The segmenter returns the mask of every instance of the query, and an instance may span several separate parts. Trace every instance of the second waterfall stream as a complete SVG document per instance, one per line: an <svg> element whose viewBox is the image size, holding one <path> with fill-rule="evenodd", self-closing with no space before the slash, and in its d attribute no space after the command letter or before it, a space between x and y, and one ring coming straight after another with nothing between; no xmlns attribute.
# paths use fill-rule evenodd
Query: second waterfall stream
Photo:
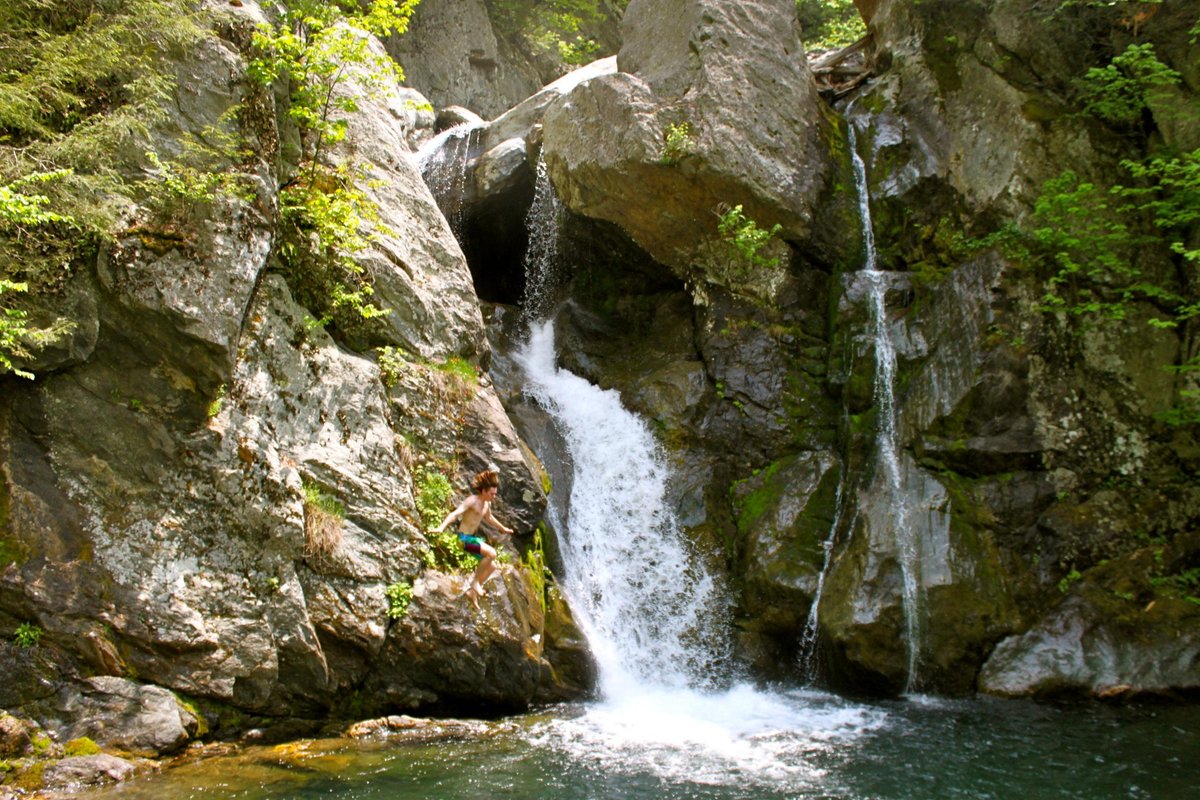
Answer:
<svg viewBox="0 0 1200 800"><path fill-rule="evenodd" d="M600 699L532 730L536 742L608 770L658 773L662 778L726 785L811 786L823 771L817 764L841 743L867 735L885 724L886 714L826 695L799 690L767 691L742 682L727 667L729 627L728 600L680 530L669 507L669 469L647 425L624 408L618 395L556 366L553 322L536 323L516 359L524 372L525 390L552 417L568 451L561 455L572 465L569 498L552 493L549 517L558 532L564 567L561 584L598 660Z"/></svg>

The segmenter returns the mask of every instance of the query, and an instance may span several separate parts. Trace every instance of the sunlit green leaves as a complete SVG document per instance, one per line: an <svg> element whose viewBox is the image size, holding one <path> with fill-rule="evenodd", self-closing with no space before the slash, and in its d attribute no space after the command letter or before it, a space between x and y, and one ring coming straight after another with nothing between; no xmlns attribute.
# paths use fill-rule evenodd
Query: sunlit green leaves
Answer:
<svg viewBox="0 0 1200 800"><path fill-rule="evenodd" d="M1153 95L1180 83L1181 75L1159 60L1152 44L1130 45L1106 66L1089 69L1081 81L1081 98L1085 111L1113 125L1130 127L1139 123Z"/></svg>
<svg viewBox="0 0 1200 800"><path fill-rule="evenodd" d="M203 37L206 27L199 0L6 0L0 4L0 188L5 209L0 232L0 277L27 283L32 294L62 284L71 263L110 232L119 215L139 193L120 169L156 120L162 119L173 90L173 64L179 53Z"/></svg>
<svg viewBox="0 0 1200 800"><path fill-rule="evenodd" d="M367 94L385 91L403 78L401 69L390 57L373 50L364 32L382 36L404 31L419 0L374 0L365 10L353 5L349 11L334 3L294 0L287 4L282 20L274 26L261 25L252 38L257 54L249 66L251 77L266 85L284 77L289 80L291 95L288 113L309 135L310 154L315 165L324 146L344 140L346 130L345 119L338 115L356 111L355 93L338 91L346 83Z"/></svg>
<svg viewBox="0 0 1200 800"><path fill-rule="evenodd" d="M866 34L866 27L852 0L797 0L796 4L804 42L806 49L815 50L838 48L854 43Z"/></svg>
<svg viewBox="0 0 1200 800"><path fill-rule="evenodd" d="M1147 302L1161 311L1148 324L1158 328L1178 328L1200 316L1200 299L1193 294L1200 283L1198 250L1189 246L1200 218L1200 150L1178 156L1158 156L1142 162L1123 162L1131 177L1130 185L1099 186L1068 171L1046 184L1036 203L1030 233L1034 252L1049 260L1051 267L1042 304L1045 310L1066 312L1081 319L1125 319L1133 302ZM1155 248L1181 256L1179 288L1173 279L1152 279L1138 266L1144 251ZM1174 425L1200 423L1200 392L1183 389L1178 405L1157 417ZM1163 367L1180 374L1200 372L1200 356L1185 354L1181 362Z"/></svg>
<svg viewBox="0 0 1200 800"><path fill-rule="evenodd" d="M0 187L0 230L10 242L30 241L34 235L34 229L51 224L72 225L70 216L52 210L50 198L43 194L31 193L29 188L55 181L70 174L69 169L30 174ZM11 280L0 275L0 367L23 377L32 378L32 374L15 366L12 358L27 355L23 342L32 334L27 325L27 313L11 305L4 296L27 292L29 288L28 282Z"/></svg>
<svg viewBox="0 0 1200 800"><path fill-rule="evenodd" d="M51 202L50 198L43 194L31 194L24 190L34 185L47 183L70 175L72 171L68 169L46 172L31 173L0 187L0 230L24 229L53 222L71 222L70 216L54 212L48 208Z"/></svg>
<svg viewBox="0 0 1200 800"><path fill-rule="evenodd" d="M535 3L524 0L486 0L490 14L498 31L510 40L523 40L527 48L535 53L555 56L563 63L569 65L581 65L604 55L604 48L593 32L602 24L608 14L622 14L629 0L541 0Z"/></svg>
<svg viewBox="0 0 1200 800"><path fill-rule="evenodd" d="M328 147L344 140L348 126L346 115L358 110L358 98L387 92L403 78L400 68L389 56L373 48L368 33L380 36L403 33L419 0L374 0L367 5L295 0L278 6L282 13L278 24L260 26L252 38L256 54L249 67L250 76L264 85L287 79L290 92L287 114L300 127L305 145L302 160L308 162L303 174L281 191L281 216L296 235L286 236L279 255L298 272L323 273L310 262L314 261L335 268L323 281L322 292L310 295L322 324L328 324L339 310L350 309L361 319L373 319L389 313L373 303L371 282L355 258L381 229L377 208L358 184L360 178L350 163L335 167L322 163Z"/></svg>
<svg viewBox="0 0 1200 800"><path fill-rule="evenodd" d="M51 140L81 126L115 115L138 127L159 108L172 82L162 63L169 54L195 41L202 32L196 11L200 4L183 0L127 0L123 2L84 2L80 0L6 0L0 8L0 141L8 143Z"/></svg>
<svg viewBox="0 0 1200 800"><path fill-rule="evenodd" d="M778 258L766 256L761 252L781 229L782 225L776 224L770 228L762 228L744 213L742 204L723 210L718 223L718 232L723 240L728 243L738 258L743 261L747 270L763 268L773 268L778 265Z"/></svg>
<svg viewBox="0 0 1200 800"><path fill-rule="evenodd" d="M1035 205L1033 237L1050 254L1057 268L1049 280L1044 302L1048 309L1063 309L1075 314L1101 314L1116 319L1124 318L1133 285L1140 273L1132 264L1132 247L1136 242L1121 208L1109 192L1081 179L1071 170L1046 183Z"/></svg>

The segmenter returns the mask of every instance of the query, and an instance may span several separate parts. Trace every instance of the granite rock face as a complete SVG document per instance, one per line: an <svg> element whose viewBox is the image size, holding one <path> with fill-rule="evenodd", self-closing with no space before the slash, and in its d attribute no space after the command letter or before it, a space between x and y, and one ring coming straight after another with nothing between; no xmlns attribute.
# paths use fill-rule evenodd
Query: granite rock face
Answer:
<svg viewBox="0 0 1200 800"><path fill-rule="evenodd" d="M516 434L483 372L490 354L468 266L408 152L406 133L415 124L393 95L363 97L347 121L347 139L325 155L331 164L354 163L378 212L378 231L355 257L390 314L358 333L322 329L296 297L293 274L276 270L278 191L293 171L277 148L291 133L275 120L274 98L245 79L245 32L262 17L255 3L225 7L218 30L178 68L187 76L171 119L152 132L157 149L165 153L184 133L226 121L234 104L253 105L264 113L243 115L242 137L255 147L246 174L254 195L184 208L168 227L149 209L130 209L131 227L74 277L79 345L39 364L38 380L8 384L0 402L0 624L8 636L22 622L41 629L36 668L17 669L28 685L3 696L5 706L101 741L97 719L133 720L129 732L103 725L114 748L169 753L197 734L171 692L262 717L291 718L353 713L346 698L398 668L424 676L420 692L367 695L365 704L386 710L451 703L471 676L457 667L499 651L522 681L498 681L488 703L519 709L540 693L568 696L588 689L561 683L533 639L544 631L541 602L516 557L492 588L493 613L523 612L518 625L482 626L435 554L417 505L429 470L448 472L456 502L473 471L499 465L504 483L495 514L525 534L536 526L546 503L539 464ZM398 662L391 656L418 633L434 643L453 616L461 665L440 663L441 651ZM387 590L416 585L412 614L424 627L405 623ZM456 613L422 617L422 601ZM519 537L507 547L516 556L528 545ZM134 711L103 711L119 700Z"/></svg>
<svg viewBox="0 0 1200 800"><path fill-rule="evenodd" d="M355 255L390 314L354 330L316 325L295 275L279 268L279 189L296 175L280 144L295 137L271 93L244 79L246 31L263 16L253 2L224 8L221 29L179 66L190 77L153 143L167 154L184 132L229 122L224 112L243 104L249 194L178 210L168 226L145 207L52 302L76 327L34 357L35 382L5 376L0 408L0 659L0 705L77 735L106 729L116 746L161 754L181 747L203 727L180 695L260 718L384 715L406 710L508 710L585 695L596 674L562 594L535 581L525 563L546 506L546 485L570 492L569 464L540 465L535 450L556 433L499 375L477 301L487 280L517 286L525 233L505 239L501 227L525 222L539 152L565 210L553 220L567 302L555 310L562 365L609 389L654 426L674 467L672 508L702 557L737 593L740 656L762 674L788 679L803 638L814 632L828 680L854 690L1106 695L1195 691L1195 646L1185 578L1195 566L1199 459L1193 430L1155 423L1185 385L1158 368L1187 356L1187 332L1151 328L1152 304L1132 304L1124 326L1082 330L1042 309L1043 279L1004 253L941 247L938 224L976 233L995 220L1021 220L1062 158L1092 175L1112 168L1111 139L1066 112L1057 79L1083 69L1068 28L1038 29L1026 2L861 2L875 36L875 80L835 113L811 84L790 1L632 0L621 53L516 104L530 89L489 101L512 109L475 133L469 202L499 214L466 248L422 181L411 148L431 126L400 94L363 98L329 164L355 163L381 219L367 247ZM495 513L518 534L501 545L513 555L475 609L429 535L422 506L437 472L460 498L473 471L497 465L504 481ZM764 269L735 277L716 220L734 204L762 226L780 225ZM862 152L885 276L865 276L845 126L853 125ZM889 403L878 385L882 329L896 358ZM464 88L470 75L430 61L428 82ZM894 473L880 466L884 414L893 414ZM41 629L41 644L28 650L9 642L23 622ZM1190 134L1163 121L1163 135L1182 145ZM1191 52L1165 33L1163 53ZM1195 100L1194 68L1178 90ZM123 732L115 717L147 720ZM102 711L114 724L86 727Z"/></svg>
<svg viewBox="0 0 1200 800"><path fill-rule="evenodd" d="M874 37L874 81L840 105L863 156L882 276L865 277L851 172L833 151L851 144L799 101L771 111L804 116L818 151L812 172L839 183L838 193L800 192L765 198L753 218L780 222L793 257L746 282L725 280L718 263L734 256L712 248L698 222L709 218L723 158L751 193L760 173L776 192L792 184L766 148L756 149L758 109L729 103L757 123L706 146L705 126L722 118L708 104L733 73L752 99L757 70L775 62L748 45L736 48L752 64L717 57L723 44L743 36L776 41L754 27L754 19L784 10L762 2L721 10L689 3L668 19L656 3L632 3L617 72L585 82L545 110L543 154L570 219L559 227L559 247L574 259L568 304L557 315L563 363L621 395L660 430L677 470L677 510L702 550L727 569L740 596L743 656L763 668L792 658L815 621L828 680L854 690L1000 691L1041 692L1042 678L1008 682L997 671L1029 672L1011 652L1038 650L1032 631L1062 628L1061 614L1089 629L1081 603L1056 612L1060 581L1129 552L1143 536L1171 541L1197 525L1194 432L1161 427L1155 420L1187 388L1162 368L1186 357L1190 333L1153 328L1149 306L1132 302L1121 325L1084 325L1044 312L1044 277L1000 251L968 253L947 243L955 234L990 232L998 219L1024 223L1043 185L1066 166L1099 180L1115 171L1113 134L1072 112L1065 98L1067 82L1090 66L1085 38L1107 24L1117 52L1130 40L1115 13L1096 9L1043 18L1035 4L1014 3L863 3ZM1191 686L1187 674L1153 675L1134 663L1133 652L1173 654L1156 619L1157 643L1104 657L1133 693ZM1197 76L1181 48L1181 17L1163 9L1149 16L1145 29L1163 58L1184 76L1178 90L1194 101ZM796 470L811 463L839 464L835 501ZM1145 254L1147 270L1185 296L1191 290L1164 255ZM896 359L889 401L881 397L877 370L881 328ZM881 475L879 441L886 412L894 418L895 476ZM695 137L667 158L666 132L687 120ZM1101 679L1063 673L1062 690L1096 694ZM1187 141L1159 107L1148 108L1166 140ZM1164 567L1143 580L1142 593L1183 577ZM812 198L816 227L800 225L796 197ZM871 283L882 280L882 324L876 329ZM787 144L796 164L808 164L803 135ZM602 220L618 233L616 243L579 217ZM819 614L810 609L823 573ZM1053 656L1041 660L1050 687ZM601 241L612 256L593 255Z"/></svg>
<svg viewBox="0 0 1200 800"><path fill-rule="evenodd" d="M389 39L386 43L389 52L403 65L406 82L417 89L438 108L450 105L461 105L488 119L494 118L535 92L543 84L536 70L509 43L497 35L484 0L423 0L416 10L405 35Z"/></svg>

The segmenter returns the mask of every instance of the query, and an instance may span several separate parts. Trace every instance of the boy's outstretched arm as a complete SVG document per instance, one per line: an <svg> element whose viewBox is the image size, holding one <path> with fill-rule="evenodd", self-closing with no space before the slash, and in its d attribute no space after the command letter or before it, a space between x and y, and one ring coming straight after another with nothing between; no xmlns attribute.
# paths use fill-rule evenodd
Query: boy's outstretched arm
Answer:
<svg viewBox="0 0 1200 800"><path fill-rule="evenodd" d="M503 534L511 535L515 532L513 528L508 528L501 523L495 518L490 509L489 509L485 520L492 525Z"/></svg>
<svg viewBox="0 0 1200 800"><path fill-rule="evenodd" d="M454 510L449 513L441 523L434 531L439 533L443 532L448 524L452 521L462 516L467 509L470 503L470 497Z"/></svg>

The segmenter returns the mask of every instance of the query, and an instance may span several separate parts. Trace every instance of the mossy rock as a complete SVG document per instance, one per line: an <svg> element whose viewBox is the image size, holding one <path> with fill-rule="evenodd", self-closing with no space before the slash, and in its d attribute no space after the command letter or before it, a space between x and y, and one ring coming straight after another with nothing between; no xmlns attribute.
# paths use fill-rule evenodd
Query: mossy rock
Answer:
<svg viewBox="0 0 1200 800"><path fill-rule="evenodd" d="M805 452L773 463L756 475L734 486L731 495L744 558L742 566L743 604L746 612L756 625L793 639L801 632L807 618L818 575L824 564L824 543L828 538L836 513L837 491L840 474L837 459L827 452Z"/></svg>
<svg viewBox="0 0 1200 800"><path fill-rule="evenodd" d="M87 737L80 737L67 741L64 746L64 753L68 757L95 755L103 751L96 742Z"/></svg>

